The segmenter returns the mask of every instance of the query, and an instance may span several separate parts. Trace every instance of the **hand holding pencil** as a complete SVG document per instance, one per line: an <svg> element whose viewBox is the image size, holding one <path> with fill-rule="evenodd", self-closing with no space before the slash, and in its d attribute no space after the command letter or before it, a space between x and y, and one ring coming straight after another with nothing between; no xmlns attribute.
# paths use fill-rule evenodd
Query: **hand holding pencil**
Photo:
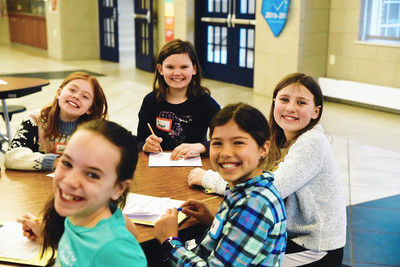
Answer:
<svg viewBox="0 0 400 267"><path fill-rule="evenodd" d="M144 152L148 152L148 153L152 152L156 153L163 152L161 145L161 143L163 139L160 137L156 136L150 124L148 122L147 124L151 133L152 134L148 137L147 138L144 145L142 149Z"/></svg>
<svg viewBox="0 0 400 267"><path fill-rule="evenodd" d="M213 196L208 198L200 201L204 202L202 203L210 201L219 197L220 196ZM179 211L181 211L185 208L189 208L190 206L183 205L183 206L176 209Z"/></svg>
<svg viewBox="0 0 400 267"><path fill-rule="evenodd" d="M210 211L206 205L205 202L218 198L220 196L214 196L207 199L203 200L190 199L183 203L181 207L182 207L181 212L182 212L188 216L191 216L195 218L203 224L208 226L212 226L211 225L214 219L214 216Z"/></svg>
<svg viewBox="0 0 400 267"><path fill-rule="evenodd" d="M22 224L23 234L26 237L30 240L40 241L42 240L43 226L42 222L42 218L38 217L35 217L32 213L28 213L17 219L17 223L18 222Z"/></svg>
<svg viewBox="0 0 400 267"><path fill-rule="evenodd" d="M168 209L164 215L163 215L155 222L154 229L157 240L161 243L168 237L177 236L178 232L178 216L179 210L174 208L175 209ZM183 203L181 207L182 207L181 212L189 216L192 216L198 220L199 222L209 226L211 226L214 219L214 215L208 209L204 202L206 202L219 197L220 196L214 196L207 199L203 200L190 199Z"/></svg>

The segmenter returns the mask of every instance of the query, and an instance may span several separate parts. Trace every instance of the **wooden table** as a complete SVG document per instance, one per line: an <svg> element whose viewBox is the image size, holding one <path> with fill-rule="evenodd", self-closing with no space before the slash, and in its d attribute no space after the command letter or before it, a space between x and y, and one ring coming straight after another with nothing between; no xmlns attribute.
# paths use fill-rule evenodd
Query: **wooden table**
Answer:
<svg viewBox="0 0 400 267"><path fill-rule="evenodd" d="M42 87L48 85L49 81L45 79L36 78L20 77L0 77L0 98L2 101L5 123L6 123L7 135L9 142L12 138L10 127L10 121L7 108L6 101L7 98L17 98L34 93L40 91ZM6 84L2 83L6 82Z"/></svg>
<svg viewBox="0 0 400 267"><path fill-rule="evenodd" d="M2 167L0 181L0 221L15 221L16 218L24 214L28 211L36 215L40 214L44 204L52 192L52 178L47 176L45 172L38 172L6 170ZM174 199L185 200L189 198L193 198L202 200L211 196L204 194L200 188L189 188L187 184L187 176L193 167L148 167L148 155L140 151L139 159L133 180L130 187L130 192L149 195L159 197L169 197ZM159 263L159 245L155 237L153 227L137 224L139 234L138 239L146 253L149 262L149 266L161 266ZM179 226L179 236L185 240L195 237L204 232L205 227L201 225L193 218L188 218ZM213 213L216 213L223 197L220 198L208 201L207 205ZM208 158L202 158L203 168L209 169L211 165Z"/></svg>

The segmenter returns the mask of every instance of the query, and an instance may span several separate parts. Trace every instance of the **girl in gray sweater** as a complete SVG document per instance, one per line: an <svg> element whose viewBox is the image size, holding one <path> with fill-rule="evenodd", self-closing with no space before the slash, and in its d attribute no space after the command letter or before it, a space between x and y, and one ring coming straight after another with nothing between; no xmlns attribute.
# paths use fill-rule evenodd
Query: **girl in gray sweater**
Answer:
<svg viewBox="0 0 400 267"><path fill-rule="evenodd" d="M341 266L346 238L346 213L344 192L339 170L332 153L329 141L322 127L318 123L321 117L323 108L323 97L320 87L314 79L301 73L293 73L283 78L277 85L274 91L269 121L271 130L271 146L265 169L273 171L275 176L274 184L284 200L287 213L287 222L288 242L282 266L297 266L308 264L307 266ZM189 185L199 184L206 188L210 188L220 194L224 194L225 185L217 175L217 173L196 168L188 176Z"/></svg>

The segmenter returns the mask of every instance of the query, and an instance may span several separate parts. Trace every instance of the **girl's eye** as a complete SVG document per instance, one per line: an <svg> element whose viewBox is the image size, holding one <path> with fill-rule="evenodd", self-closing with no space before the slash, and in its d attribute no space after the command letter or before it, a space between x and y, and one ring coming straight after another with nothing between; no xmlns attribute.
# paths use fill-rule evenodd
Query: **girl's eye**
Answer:
<svg viewBox="0 0 400 267"><path fill-rule="evenodd" d="M85 95L83 96L85 99L89 99L89 97Z"/></svg>
<svg viewBox="0 0 400 267"><path fill-rule="evenodd" d="M65 160L62 160L61 162L63 166L68 167L66 168L71 168L72 166L73 165L69 162Z"/></svg>
<svg viewBox="0 0 400 267"><path fill-rule="evenodd" d="M68 89L72 92L75 92L75 89L71 88Z"/></svg>
<svg viewBox="0 0 400 267"><path fill-rule="evenodd" d="M288 98L281 98L279 99L280 101L285 103L289 101Z"/></svg>
<svg viewBox="0 0 400 267"><path fill-rule="evenodd" d="M301 105L305 105L308 104L304 101L298 101L298 104Z"/></svg>
<svg viewBox="0 0 400 267"><path fill-rule="evenodd" d="M241 141L240 141L236 141L235 140L234 145L241 145L245 143Z"/></svg>
<svg viewBox="0 0 400 267"><path fill-rule="evenodd" d="M215 142L211 142L210 145L215 146L213 147L220 146L222 145L222 143L218 141L213 141Z"/></svg>
<svg viewBox="0 0 400 267"><path fill-rule="evenodd" d="M89 177L95 179L99 179L100 178L98 174L97 176L97 174L92 172L88 172L87 175Z"/></svg>
<svg viewBox="0 0 400 267"><path fill-rule="evenodd" d="M173 69L173 67L172 66L168 66L165 68L169 69Z"/></svg>

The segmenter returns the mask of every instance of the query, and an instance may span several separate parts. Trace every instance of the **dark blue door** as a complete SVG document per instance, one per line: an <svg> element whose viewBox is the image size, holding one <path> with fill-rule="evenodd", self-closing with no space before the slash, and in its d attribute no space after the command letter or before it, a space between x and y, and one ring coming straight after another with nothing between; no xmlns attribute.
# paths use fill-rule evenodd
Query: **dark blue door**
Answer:
<svg viewBox="0 0 400 267"><path fill-rule="evenodd" d="M196 0L196 10L200 10L200 16L198 16L196 31L196 45L199 55L205 78L217 80L249 87L253 87L254 63L255 18L255 9L256 0L229 0L225 1L215 0L201 1L203 0Z"/></svg>
<svg viewBox="0 0 400 267"><path fill-rule="evenodd" d="M119 56L118 33L118 19L117 4L117 0L99 0L99 10L100 48L100 57L101 59L115 62L119 62Z"/></svg>
<svg viewBox="0 0 400 267"><path fill-rule="evenodd" d="M153 72L155 68L154 43L153 28L154 19L153 21L153 0L135 0L134 5L135 34L135 45L136 67L146 71Z"/></svg>

